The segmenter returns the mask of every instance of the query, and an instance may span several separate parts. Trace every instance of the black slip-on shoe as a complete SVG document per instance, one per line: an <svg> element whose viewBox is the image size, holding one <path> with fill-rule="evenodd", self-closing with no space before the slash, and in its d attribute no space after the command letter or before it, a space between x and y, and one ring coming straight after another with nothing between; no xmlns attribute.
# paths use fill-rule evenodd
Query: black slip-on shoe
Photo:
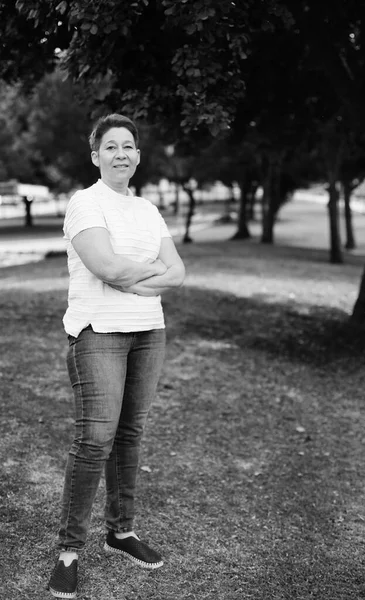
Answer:
<svg viewBox="0 0 365 600"><path fill-rule="evenodd" d="M117 539L112 531L109 531L104 546L104 550L111 553L120 554L124 556L140 567L148 569L156 569L163 566L163 562L161 556L154 550L150 548L147 544L132 536L129 536L123 539Z"/></svg>
<svg viewBox="0 0 365 600"><path fill-rule="evenodd" d="M57 598L76 598L77 592L77 578L78 560L74 559L70 565L66 567L63 561L58 560L51 576L48 586L48 588L52 595Z"/></svg>

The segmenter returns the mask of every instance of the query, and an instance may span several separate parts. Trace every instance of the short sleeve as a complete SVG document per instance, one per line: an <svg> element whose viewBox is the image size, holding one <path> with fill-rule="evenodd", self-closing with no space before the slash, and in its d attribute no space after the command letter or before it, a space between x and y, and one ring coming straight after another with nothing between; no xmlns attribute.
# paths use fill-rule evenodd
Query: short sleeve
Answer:
<svg viewBox="0 0 365 600"><path fill-rule="evenodd" d="M169 231L165 221L159 211L160 226L160 230L161 238L165 238L167 237L171 238L172 237Z"/></svg>
<svg viewBox="0 0 365 600"><path fill-rule="evenodd" d="M100 227L107 228L104 216L101 208L92 196L85 191L80 191L73 195L67 205L63 229L65 238L71 240L79 233L84 230L95 227Z"/></svg>

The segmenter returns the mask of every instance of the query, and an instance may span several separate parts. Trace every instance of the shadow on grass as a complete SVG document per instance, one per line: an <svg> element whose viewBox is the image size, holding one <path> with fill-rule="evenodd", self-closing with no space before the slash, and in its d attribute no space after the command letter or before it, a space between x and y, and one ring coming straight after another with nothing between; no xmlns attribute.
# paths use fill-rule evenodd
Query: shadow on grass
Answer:
<svg viewBox="0 0 365 600"><path fill-rule="evenodd" d="M167 316L168 334L184 336L200 336L212 340L224 340L233 342L243 349L249 348L297 362L301 362L323 367L337 361L344 361L349 369L357 368L359 358L363 357L365 349L365 329L351 325L348 314L342 310L331 307L309 305L293 302L273 302L264 294L257 294L247 298L239 298L232 294L185 285L182 289L166 294L163 302ZM61 321L66 300L66 278L65 291L61 298L63 304L56 313L55 296L51 293L49 302L46 294L28 287L23 289L21 296L13 295L12 304L4 299L7 316L10 320L13 312L17 319L22 316L36 322L42 314L52 315L53 319ZM56 274L67 278L66 257L56 257L32 265L31 271L33 279L52 280ZM10 277L17 273L17 267L2 268L2 273L5 278ZM169 312L172 308L174 319L169 323ZM22 287L22 278L19 278L19 286Z"/></svg>
<svg viewBox="0 0 365 600"><path fill-rule="evenodd" d="M4 224L4 222L0 223L0 239L12 238L31 239L39 237L49 237L57 234L62 236L63 219L54 217L55 218L44 218L42 223L42 217L35 217L34 223L30 228L22 224Z"/></svg>
<svg viewBox="0 0 365 600"><path fill-rule="evenodd" d="M308 262L325 264L331 268L335 269L340 265L330 264L330 253L328 249L304 246L294 244L290 245L280 242L272 244L263 244L259 237L252 237L244 240L233 240L228 237L226 241L218 240L213 245L210 241L204 242L199 242L196 246L202 246L210 244L218 251L221 245L230 246L237 252L237 247L242 246L242 254L244 254L246 249L250 251L254 250L255 255L259 258L261 257L270 262L276 262L279 258L301 262ZM365 252L359 253L343 249L343 259L345 265L351 265L364 266Z"/></svg>
<svg viewBox="0 0 365 600"><path fill-rule="evenodd" d="M330 262L330 254L328 249L313 248L298 246L292 246L281 244L277 246L277 253L274 251L272 258L276 259L280 255L287 258L290 258L297 261L309 261L329 264L331 266L335 269L340 265L332 264ZM353 265L359 265L363 266L365 257L365 253L357 254L344 249L343 252L343 256L344 264ZM266 255L269 259L269 254Z"/></svg>
<svg viewBox="0 0 365 600"><path fill-rule="evenodd" d="M338 309L320 306L307 306L302 304L266 302L265 295L259 295L248 298L241 298L216 291L201 290L193 287L185 287L182 293L166 295L165 304L167 312L172 304L181 308L181 319L172 326L179 329L179 335L197 335L214 340L227 340L235 343L243 349L250 348L294 361L324 367L336 361L345 361L347 367L350 361L355 368L361 358L361 366L365 348L365 330L351 325L348 314Z"/></svg>

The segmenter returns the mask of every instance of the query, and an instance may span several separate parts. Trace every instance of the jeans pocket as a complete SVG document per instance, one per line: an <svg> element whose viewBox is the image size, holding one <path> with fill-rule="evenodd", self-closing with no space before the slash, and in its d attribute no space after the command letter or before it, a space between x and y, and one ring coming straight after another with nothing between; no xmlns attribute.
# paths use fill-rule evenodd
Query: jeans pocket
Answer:
<svg viewBox="0 0 365 600"><path fill-rule="evenodd" d="M68 342L70 347L74 345L76 341L77 338L73 337L75 336L70 335L66 336L68 337Z"/></svg>

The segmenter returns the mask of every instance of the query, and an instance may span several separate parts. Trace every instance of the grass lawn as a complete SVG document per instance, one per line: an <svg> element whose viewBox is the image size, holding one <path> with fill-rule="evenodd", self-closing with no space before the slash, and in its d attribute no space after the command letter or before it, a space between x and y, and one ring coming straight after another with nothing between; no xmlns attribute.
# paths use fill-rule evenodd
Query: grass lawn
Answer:
<svg viewBox="0 0 365 600"><path fill-rule="evenodd" d="M104 530L103 519L104 482L99 491L87 546L81 560L79 600L305 600L357 600L365 597L365 483L364 340L346 328L346 320L354 302L362 268L360 258L340 267L327 264L327 252L264 247L253 243L219 242L194 244L180 248L189 271L185 287L164 297L168 337L166 362L144 439L139 484L136 531L162 551L166 562L161 570L147 573L116 557L108 558L103 553ZM73 403L65 365L67 341L60 322L66 305L67 275L65 258L59 257L32 264L1 269L1 287L0 426L1 598L5 600L42 600L50 597L45 588L57 554L55 546L65 461L73 430Z"/></svg>

